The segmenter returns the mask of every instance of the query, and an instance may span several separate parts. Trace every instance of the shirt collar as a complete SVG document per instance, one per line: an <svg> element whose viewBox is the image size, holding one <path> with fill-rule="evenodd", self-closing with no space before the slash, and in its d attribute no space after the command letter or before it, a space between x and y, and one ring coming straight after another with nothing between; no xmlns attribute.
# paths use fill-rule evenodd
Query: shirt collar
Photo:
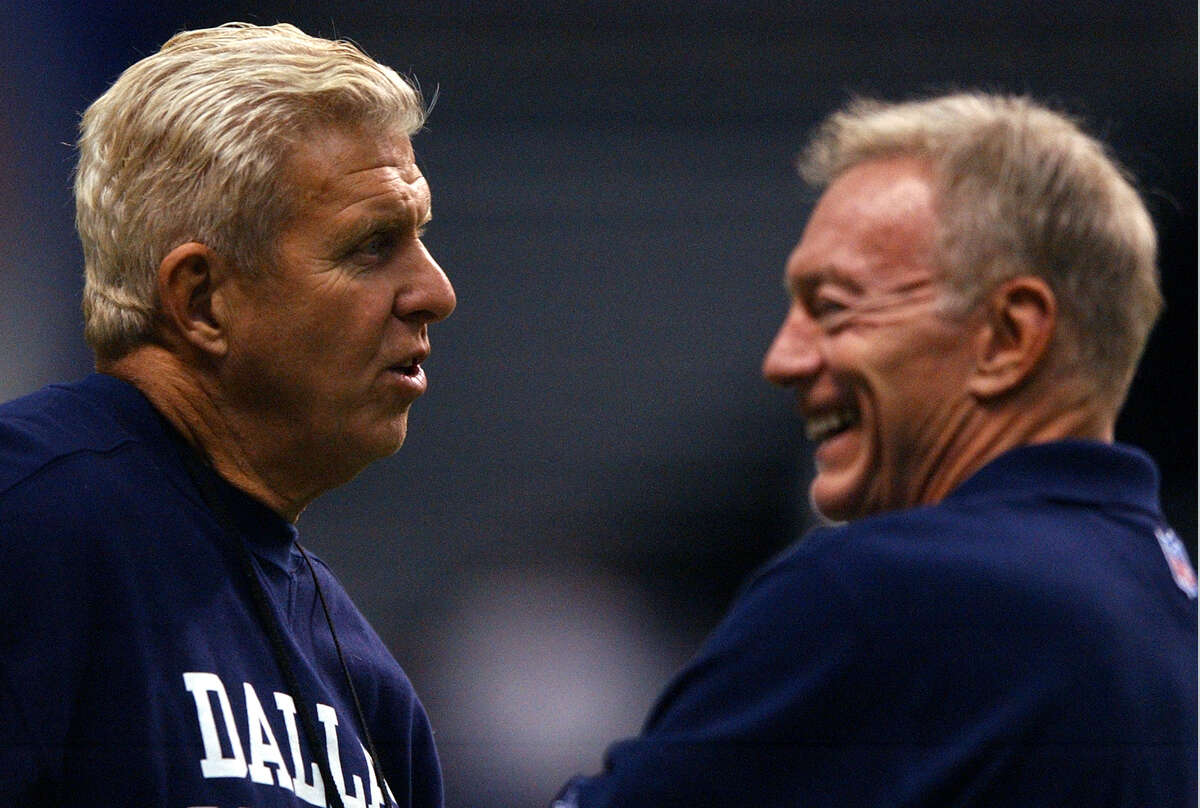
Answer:
<svg viewBox="0 0 1200 808"><path fill-rule="evenodd" d="M1019 494L1035 495L1042 498L1132 507L1157 515L1161 512L1158 495L1159 479L1158 470L1148 455L1134 447L1097 441L1065 440L1021 447L1000 455L970 477L948 496L946 500L959 500L978 495L994 495L998 489Z"/></svg>

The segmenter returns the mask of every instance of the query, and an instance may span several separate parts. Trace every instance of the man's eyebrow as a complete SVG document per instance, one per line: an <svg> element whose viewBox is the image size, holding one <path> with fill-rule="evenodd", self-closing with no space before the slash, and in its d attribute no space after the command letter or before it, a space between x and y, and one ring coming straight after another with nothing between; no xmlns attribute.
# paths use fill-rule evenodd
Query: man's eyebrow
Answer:
<svg viewBox="0 0 1200 808"><path fill-rule="evenodd" d="M863 289L860 283L854 278L834 265L827 265L815 270L805 272L799 275L785 273L784 280L785 289L791 294L798 297L811 293L823 284L830 284L844 288L855 293L861 293Z"/></svg>
<svg viewBox="0 0 1200 808"><path fill-rule="evenodd" d="M339 248L348 248L360 241L377 233L388 232L403 233L419 231L432 220L432 211L430 207L424 211L422 215L415 217L403 212L385 213L358 219L343 230L334 234L333 241Z"/></svg>

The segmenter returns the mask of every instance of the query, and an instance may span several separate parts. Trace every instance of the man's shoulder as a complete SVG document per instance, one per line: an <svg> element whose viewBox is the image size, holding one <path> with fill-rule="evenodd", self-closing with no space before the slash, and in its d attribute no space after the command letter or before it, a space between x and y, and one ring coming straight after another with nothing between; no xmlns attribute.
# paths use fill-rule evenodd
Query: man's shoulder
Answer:
<svg viewBox="0 0 1200 808"><path fill-rule="evenodd" d="M81 382L52 385L0 405L0 494L49 466L78 453L104 454L112 451L133 438L94 392L97 383L90 378Z"/></svg>
<svg viewBox="0 0 1200 808"><path fill-rule="evenodd" d="M815 527L768 566L767 571L785 572L813 566L829 574L871 574L875 571L910 572L912 567L935 566L952 561L956 556L966 552L989 555L1002 550L995 546L998 522L1006 518L1005 509L972 510L942 505L891 512L850 522Z"/></svg>
<svg viewBox="0 0 1200 808"><path fill-rule="evenodd" d="M1131 541L1126 528L1105 523L1104 517L1082 522L1078 514L1018 498L960 501L887 513L844 524L817 527L764 568L755 584L779 591L822 588L824 602L834 609L840 601L865 614L907 613L926 604L936 614L957 607L968 611L988 602L1044 605L1089 591L1097 598L1108 581L1120 572L1105 565L1105 557Z"/></svg>
<svg viewBox="0 0 1200 808"><path fill-rule="evenodd" d="M1151 461L1131 448L1094 443L1068 441L1025 447L999 456L938 504L888 512L841 524L817 527L780 559L811 564L817 559L826 564L868 569L874 567L911 572L913 568L966 565L968 570L993 566L1020 569L1105 551L1105 546L1151 536L1163 520L1156 506L1157 477Z"/></svg>
<svg viewBox="0 0 1200 808"><path fill-rule="evenodd" d="M96 374L76 383L50 386L0 406L0 525L6 538L21 536L69 541L81 534L94 536L130 528L140 505L166 507L168 468L163 458L162 438L137 425L139 419L149 422L157 417L137 391L123 382Z"/></svg>
<svg viewBox="0 0 1200 808"><path fill-rule="evenodd" d="M1071 499L1058 490L1026 486L978 488L967 496L951 497L936 505L886 513L843 524L815 528L765 568L753 584L770 597L788 596L820 587L823 603L834 609L845 607L879 622L881 615L942 620L950 614L1056 614L1062 621L1121 622L1121 611L1134 604L1143 609L1174 609L1180 594L1172 583L1155 535L1164 528L1160 517L1144 509L1136 500L1097 502L1087 494Z"/></svg>

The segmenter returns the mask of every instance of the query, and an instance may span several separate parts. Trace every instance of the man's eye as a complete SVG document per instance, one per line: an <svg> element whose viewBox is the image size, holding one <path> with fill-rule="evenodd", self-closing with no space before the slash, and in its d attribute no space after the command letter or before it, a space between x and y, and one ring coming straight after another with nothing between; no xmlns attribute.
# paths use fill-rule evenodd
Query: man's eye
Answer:
<svg viewBox="0 0 1200 808"><path fill-rule="evenodd" d="M810 315L816 318L830 317L841 313L847 310L847 306L838 300L829 297L817 295L810 299L808 306Z"/></svg>
<svg viewBox="0 0 1200 808"><path fill-rule="evenodd" d="M352 251L352 257L360 261L372 261L387 258L395 249L397 242L396 234L389 232L381 232L373 235L358 244Z"/></svg>

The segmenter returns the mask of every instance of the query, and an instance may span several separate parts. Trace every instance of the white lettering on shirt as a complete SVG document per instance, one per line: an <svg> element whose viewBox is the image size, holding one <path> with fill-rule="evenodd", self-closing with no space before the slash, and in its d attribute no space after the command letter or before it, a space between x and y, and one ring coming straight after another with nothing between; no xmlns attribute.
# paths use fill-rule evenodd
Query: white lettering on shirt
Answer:
<svg viewBox="0 0 1200 808"><path fill-rule="evenodd" d="M251 779L255 782L269 785L277 782L280 787L293 791L293 784L274 734L255 691L249 683L244 683L248 724L249 755L250 759L248 768ZM276 768L277 781L265 764L273 764Z"/></svg>
<svg viewBox="0 0 1200 808"><path fill-rule="evenodd" d="M362 796L363 789L361 777L353 774L354 794L348 794L345 788L345 780L341 765L337 733L337 718L336 713L331 707L321 704L317 704L317 717L325 727L331 774L338 792L347 808L365 808L365 802Z"/></svg>
<svg viewBox="0 0 1200 808"><path fill-rule="evenodd" d="M201 771L205 778L233 777L237 778L246 777L247 767L237 728L233 719L232 710L224 684L215 674L199 672L183 673L185 687L194 697L205 755L201 762ZM221 712L227 746L232 751L228 758L224 755L209 694L216 695Z"/></svg>
<svg viewBox="0 0 1200 808"><path fill-rule="evenodd" d="M297 725L297 707L291 694L273 692L273 703L279 715L268 715L254 687L248 682L242 682L245 703L248 751L243 745L226 686L218 675L206 672L185 672L183 676L185 689L193 695L204 754L199 763L204 779L224 778L247 779L257 784L294 791L296 797L317 808L327 808L325 787L318 763L304 761ZM337 714L333 707L318 703L315 709L317 718L324 727L330 774L346 808L383 808L386 804L383 793L393 794L388 783L378 783L373 760L361 743L355 744L362 754L350 771L350 790L346 788L346 770L340 751ZM280 744L272 719L282 722L290 757L290 771ZM361 775L352 772L365 766L367 774L366 789ZM213 707L214 696L219 709L220 721Z"/></svg>
<svg viewBox="0 0 1200 808"><path fill-rule="evenodd" d="M295 793L297 797L313 805L326 806L324 785L318 764L314 762L310 764L311 770L311 782L306 780L304 776L305 769L296 722L296 709L293 698L286 694L274 692L276 705L283 715L293 764Z"/></svg>

